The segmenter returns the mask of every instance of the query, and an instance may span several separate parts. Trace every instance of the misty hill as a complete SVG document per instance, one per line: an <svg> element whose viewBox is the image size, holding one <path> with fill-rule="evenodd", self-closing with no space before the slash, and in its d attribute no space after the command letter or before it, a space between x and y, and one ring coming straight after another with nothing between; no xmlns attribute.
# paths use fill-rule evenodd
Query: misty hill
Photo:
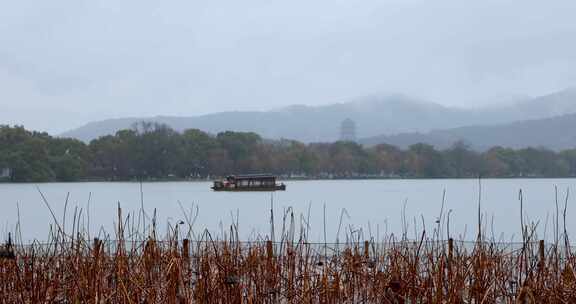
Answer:
<svg viewBox="0 0 576 304"><path fill-rule="evenodd" d="M576 113L576 88L570 88L555 93L534 98L522 100L510 105L492 107L479 110L478 114L485 117L490 116L493 121L510 122L515 121L537 119L553 117L567 114Z"/></svg>
<svg viewBox="0 0 576 304"><path fill-rule="evenodd" d="M362 144L370 146L382 143L386 143L404 148L416 143L428 143L439 149L448 148L458 141L464 141L476 150L484 150L496 146L508 147L517 149L528 147L543 147L553 150L571 149L576 147L576 114L569 114L550 118L524 121L507 124L488 126L473 126L442 130L437 130L426 133L406 133L394 135L385 135L359 140Z"/></svg>
<svg viewBox="0 0 576 304"><path fill-rule="evenodd" d="M464 125L468 122L461 117L462 110L453 109L432 103L420 101L401 96L390 96L386 97L366 97L351 102L322 106L312 106L296 105L272 111L252 112L224 112L192 117L180 117L166 116L111 119L89 123L79 128L66 132L60 136L77 138L86 141L96 138L103 135L112 134L121 129L130 128L133 123L141 121L151 121L166 124L177 130L194 128L213 133L229 130L251 132L255 132L266 138L288 138L306 142L320 141L319 142L333 141L339 139L339 130L340 124L344 119L350 118L358 123L358 136L375 136L384 132L389 133L427 131L431 128L445 128L454 126Z"/></svg>
<svg viewBox="0 0 576 304"><path fill-rule="evenodd" d="M251 132L255 132L266 138L287 138L307 142L330 142L338 139L340 122L349 117L357 123L357 137L362 138L403 133L421 133L436 129L446 129L474 125L487 125L507 123L520 120L544 118L560 114L576 113L576 90L572 89L553 94L528 100L508 106L483 109L469 109L453 108L400 95L388 96L372 96L361 98L348 102L322 106L312 106L296 105L273 111L251 112L224 112L192 117L182 117L166 116L111 119L89 123L79 128L66 132L60 136L78 138L86 142L103 135L112 134L121 129L130 128L135 122L148 121L166 124L177 130L194 128L213 133L229 130Z"/></svg>

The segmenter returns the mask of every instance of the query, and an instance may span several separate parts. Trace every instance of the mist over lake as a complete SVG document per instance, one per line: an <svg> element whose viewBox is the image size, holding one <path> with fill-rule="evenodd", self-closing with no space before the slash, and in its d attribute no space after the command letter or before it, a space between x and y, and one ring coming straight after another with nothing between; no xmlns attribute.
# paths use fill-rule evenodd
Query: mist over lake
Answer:
<svg viewBox="0 0 576 304"><path fill-rule="evenodd" d="M381 238L392 233L401 238L403 231L403 208L409 238L415 238L414 222L419 234L424 227L430 234L437 226L436 221L440 214L444 188L446 192L444 208L444 226L450 209L450 230L453 237L474 240L476 236L479 181L475 179L415 179L411 180L341 180L287 181L287 191L271 193L218 193L211 191L209 182L163 182L142 184L144 209L150 217L157 208L159 234L166 233L167 223L174 225L186 220L179 203L189 212L198 208L199 213L194 226L198 233L207 228L216 237L227 231L237 214L241 239L250 240L270 234L270 206L273 201L276 234L281 231L284 212L289 206L294 209L295 221L298 227L307 216L310 207L310 241L323 242L324 204L326 208L326 231L328 243L336 240L341 215L345 209L349 217L344 214L339 239L342 243L351 231L356 235L363 233L365 238ZM82 183L0 184L2 211L0 215L0 229L4 238L8 231L14 231L18 220L19 204L22 238L26 241L46 239L53 219L36 187L45 195L58 220L62 225L66 198L69 192L66 221L66 230L71 232L75 207L82 210L80 226L89 227L91 236L96 236L101 227L113 237L119 203L125 216L129 212L136 218L141 206L140 184L129 182L90 182ZM576 179L482 179L481 204L485 235L504 241L521 241L519 189L523 191L524 224L534 221L539 238L553 239L553 220L556 216L555 189L557 185L560 225L562 231L562 213L567 189L574 190ZM570 235L576 233L576 223L570 221L574 200L569 197L567 207L567 230Z"/></svg>

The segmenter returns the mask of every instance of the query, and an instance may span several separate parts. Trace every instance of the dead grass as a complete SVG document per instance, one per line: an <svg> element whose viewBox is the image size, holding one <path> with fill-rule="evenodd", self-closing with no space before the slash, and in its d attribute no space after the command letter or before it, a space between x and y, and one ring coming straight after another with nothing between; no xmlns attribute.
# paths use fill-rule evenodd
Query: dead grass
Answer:
<svg viewBox="0 0 576 304"><path fill-rule="evenodd" d="M239 241L236 221L227 232L215 239L206 231L196 234L191 230L194 216L187 214L185 223L171 227L163 237L157 237L155 216L150 217L142 211L137 220L132 216L123 217L119 207L115 236L104 236L100 239L87 240L87 235L78 222L79 214L75 211L73 232L66 233L56 221L49 243L43 244L7 244L0 253L0 302L5 303L286 303L576 303L576 261L571 252L567 235L557 235L555 243L549 244L534 239L533 227L523 226L523 242L513 246L486 240L480 233L477 242L441 240L441 224L430 234L423 229L417 241L390 235L379 241L362 239L350 232L343 244L309 243L305 220L299 236L295 236L294 217L290 208L284 215L284 222L279 241L272 242L273 236L250 242Z"/></svg>

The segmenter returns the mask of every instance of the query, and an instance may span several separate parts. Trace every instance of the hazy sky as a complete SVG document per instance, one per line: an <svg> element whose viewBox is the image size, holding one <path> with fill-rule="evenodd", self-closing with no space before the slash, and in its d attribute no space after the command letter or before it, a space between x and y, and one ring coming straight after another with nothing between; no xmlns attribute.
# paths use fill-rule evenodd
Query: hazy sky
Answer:
<svg viewBox="0 0 576 304"><path fill-rule="evenodd" d="M401 93L448 105L477 106L523 96L539 95L576 85L576 1L572 0L452 0L123 0L99 0L11 1L0 1L0 123L23 124L28 128L57 133L92 120L125 116L156 115L196 115L215 111L272 109L291 104L323 104L345 101L353 97L378 93Z"/></svg>

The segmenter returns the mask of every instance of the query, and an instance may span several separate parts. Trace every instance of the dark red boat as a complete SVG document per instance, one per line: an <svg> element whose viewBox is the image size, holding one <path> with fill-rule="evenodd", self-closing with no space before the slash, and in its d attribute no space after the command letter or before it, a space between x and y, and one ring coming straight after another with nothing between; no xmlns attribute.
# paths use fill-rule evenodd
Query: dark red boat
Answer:
<svg viewBox="0 0 576 304"><path fill-rule="evenodd" d="M231 175L222 180L215 181L211 188L215 191L282 191L286 190L286 185L282 183L277 183L277 179L276 176L268 174L254 174L250 175Z"/></svg>

